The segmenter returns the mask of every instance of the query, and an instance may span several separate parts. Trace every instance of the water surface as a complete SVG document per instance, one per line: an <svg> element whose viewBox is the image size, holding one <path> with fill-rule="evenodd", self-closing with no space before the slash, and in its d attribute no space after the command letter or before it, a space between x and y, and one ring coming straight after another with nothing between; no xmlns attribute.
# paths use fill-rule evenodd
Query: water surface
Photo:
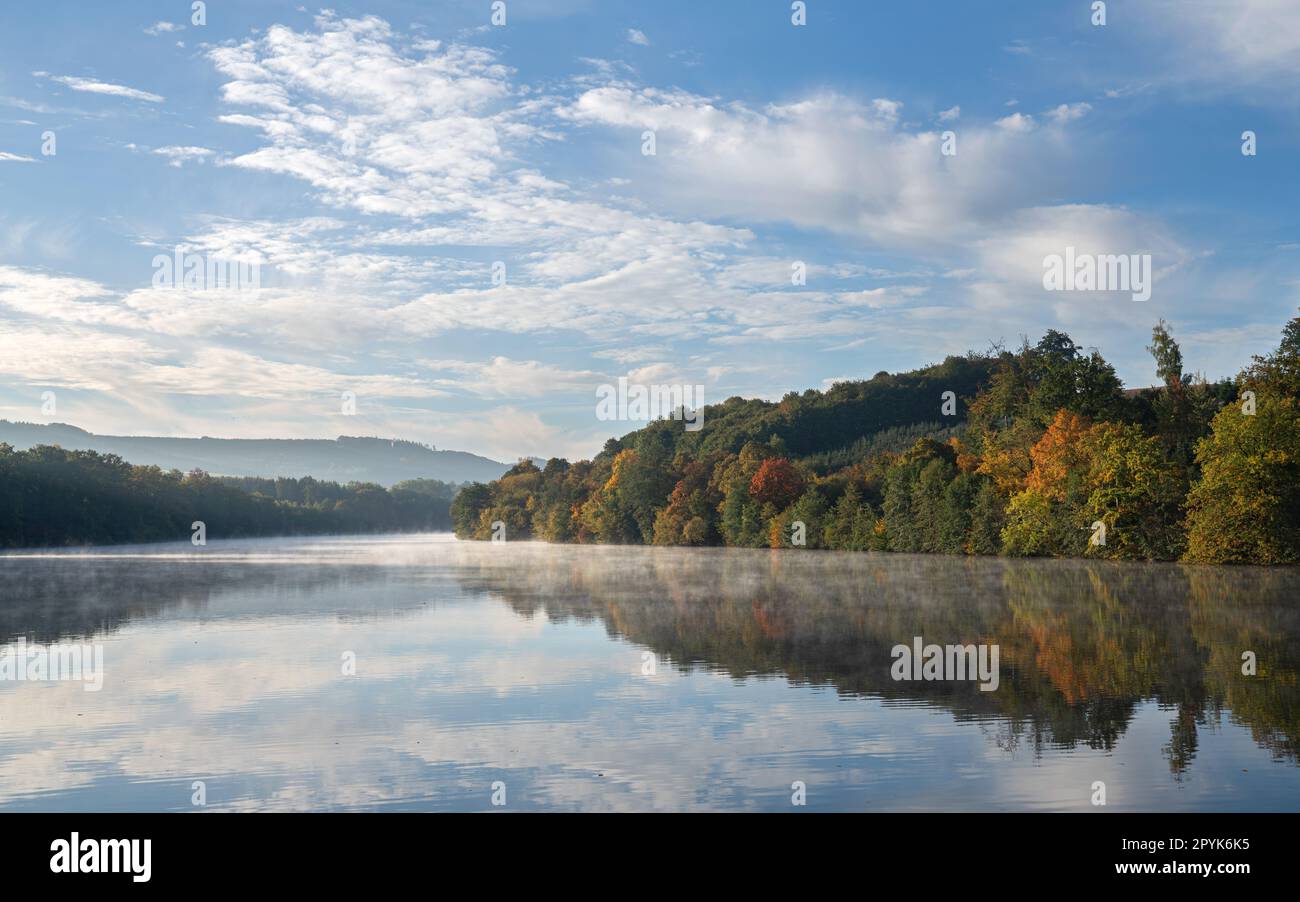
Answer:
<svg viewBox="0 0 1300 902"><path fill-rule="evenodd" d="M103 643L106 675L98 693L73 682L0 682L0 807L9 810L491 810L495 782L509 810L1300 810L1300 571L820 552L459 543L445 535L241 541L119 548L86 553L0 555L0 643ZM892 680L890 649L917 636L938 644L996 643L1000 651L1000 686L983 693L975 682ZM1091 805L1096 780L1106 783L1106 809ZM795 781L806 786L806 809L791 805ZM1257 675L1241 673L1246 651L1257 657ZM196 780L204 784L206 806L193 805Z"/></svg>

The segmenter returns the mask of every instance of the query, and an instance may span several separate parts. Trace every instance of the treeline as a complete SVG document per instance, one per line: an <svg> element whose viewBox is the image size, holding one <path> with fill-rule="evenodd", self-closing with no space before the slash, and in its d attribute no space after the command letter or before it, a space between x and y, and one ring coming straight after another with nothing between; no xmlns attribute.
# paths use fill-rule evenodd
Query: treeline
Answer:
<svg viewBox="0 0 1300 902"><path fill-rule="evenodd" d="M449 507L457 486L431 480L411 480L388 488L368 483L341 484L306 478L215 477L198 470L187 473L131 464L116 456L42 445L20 452L0 442L0 547L41 547L188 540L194 521L204 522L208 539L278 535L449 530Z"/></svg>
<svg viewBox="0 0 1300 902"><path fill-rule="evenodd" d="M1278 350L1255 361L1234 379L1212 383L1184 370L1181 350L1163 319L1153 330L1150 348L1160 385L1128 393L1098 351L1086 353L1065 334L1051 330L1036 344L958 357L919 371L787 395L779 404L735 398L706 409L704 429L688 434L677 421L661 420L607 444L591 461L521 462L496 482L466 486L450 507L455 531L461 538L534 538L559 542L792 547L958 554L1002 554L1269 564L1300 563L1300 322L1299 316L1286 326ZM935 423L945 391L958 398L951 426Z"/></svg>

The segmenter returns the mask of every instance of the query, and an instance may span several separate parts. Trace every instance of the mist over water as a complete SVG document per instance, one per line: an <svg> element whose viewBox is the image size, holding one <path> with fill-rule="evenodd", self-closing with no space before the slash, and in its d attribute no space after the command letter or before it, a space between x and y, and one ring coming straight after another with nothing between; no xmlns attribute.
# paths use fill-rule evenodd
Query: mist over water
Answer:
<svg viewBox="0 0 1300 902"><path fill-rule="evenodd" d="M1108 810L1300 810L1300 573L1294 570L825 552L467 543L442 535L236 541L0 556L0 643L103 643L105 675L98 693L73 682L0 682L0 806L7 810L492 809L493 782L505 783L507 810L792 810L792 782L807 786L807 810L1092 810L1093 781L1106 782ZM995 644L1000 648L998 689L981 692L977 681L895 681L890 649L919 637L936 644ZM191 805L195 780L205 783L206 807ZM1257 675L1242 675L1242 653L1258 659Z"/></svg>

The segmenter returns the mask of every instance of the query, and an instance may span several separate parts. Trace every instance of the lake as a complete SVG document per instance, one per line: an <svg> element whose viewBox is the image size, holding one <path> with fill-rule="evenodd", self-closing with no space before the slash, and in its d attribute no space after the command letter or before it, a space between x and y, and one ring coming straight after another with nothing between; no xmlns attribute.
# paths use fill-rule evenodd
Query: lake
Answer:
<svg viewBox="0 0 1300 902"><path fill-rule="evenodd" d="M443 534L232 541L0 556L0 641L14 649L76 643L102 646L102 685L91 692L88 680L0 680L0 808L7 810L662 810L913 811L1300 810L1300 570L819 552L463 543ZM917 638L929 643L998 647L996 689L970 679L894 679L895 648ZM1101 782L1107 805L1093 805Z"/></svg>

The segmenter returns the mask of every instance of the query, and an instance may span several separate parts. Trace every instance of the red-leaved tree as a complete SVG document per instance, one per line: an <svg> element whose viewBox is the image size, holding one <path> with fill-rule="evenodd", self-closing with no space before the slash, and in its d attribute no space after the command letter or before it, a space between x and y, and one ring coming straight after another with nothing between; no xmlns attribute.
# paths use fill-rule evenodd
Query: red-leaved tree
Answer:
<svg viewBox="0 0 1300 902"><path fill-rule="evenodd" d="M783 509L796 500L803 492L804 480L797 468L787 458L769 458L763 462L751 481L749 489L751 497L763 503L771 503L779 509Z"/></svg>

